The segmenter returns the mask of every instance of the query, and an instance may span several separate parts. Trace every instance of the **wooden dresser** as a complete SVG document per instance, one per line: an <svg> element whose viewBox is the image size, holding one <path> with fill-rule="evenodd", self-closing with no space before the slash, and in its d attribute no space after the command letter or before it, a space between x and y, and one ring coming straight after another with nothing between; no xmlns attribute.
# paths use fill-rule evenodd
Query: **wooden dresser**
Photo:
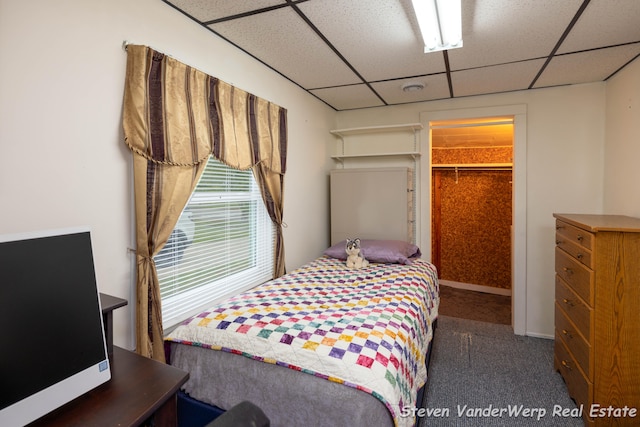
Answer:
<svg viewBox="0 0 640 427"><path fill-rule="evenodd" d="M556 222L555 275L555 368L562 374L572 398L583 407L583 417L587 425L640 425L640 219L613 215L554 214ZM630 417L631 409L636 409L635 417Z"/></svg>

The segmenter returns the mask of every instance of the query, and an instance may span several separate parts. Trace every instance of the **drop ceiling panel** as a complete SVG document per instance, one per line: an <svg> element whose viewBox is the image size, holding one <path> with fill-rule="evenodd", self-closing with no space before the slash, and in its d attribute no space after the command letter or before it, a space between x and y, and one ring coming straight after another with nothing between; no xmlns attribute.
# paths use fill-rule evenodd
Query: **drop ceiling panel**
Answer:
<svg viewBox="0 0 640 427"><path fill-rule="evenodd" d="M463 48L449 50L449 57L452 71L489 65L500 64L548 56L571 21L583 0L545 0L525 1L503 0L478 0L474 1L463 1Z"/></svg>
<svg viewBox="0 0 640 427"><path fill-rule="evenodd" d="M640 53L640 43L632 45L625 45L617 47L583 52L558 56L553 58L539 78L534 87L541 87L592 82L595 81L601 81L616 71L620 65L629 61ZM591 64L586 67L585 64Z"/></svg>
<svg viewBox="0 0 640 427"><path fill-rule="evenodd" d="M205 22L218 19L241 14L254 10L285 4L286 0L251 0L250 2L242 1L216 0L174 0L169 2L192 17L202 22Z"/></svg>
<svg viewBox="0 0 640 427"><path fill-rule="evenodd" d="M297 6L325 36L328 40L367 81L372 81L444 72L445 66L442 53L424 54L424 45L413 12L410 0L396 1L364 0L310 0Z"/></svg>
<svg viewBox="0 0 640 427"><path fill-rule="evenodd" d="M212 30L242 47L247 52L279 71L285 76L306 89L349 84L360 83L361 79L344 63L300 17L292 8L284 8L210 25Z"/></svg>
<svg viewBox="0 0 640 427"><path fill-rule="evenodd" d="M365 84L358 85L310 90L310 92L327 103L335 109L340 110L374 107L385 105Z"/></svg>
<svg viewBox="0 0 640 427"><path fill-rule="evenodd" d="M195 25L201 25L224 38L337 110L435 100L444 98L470 96L560 85L602 81L637 57L640 40L640 0L462 0L463 48L424 54L420 33L410 0L161 0L193 19ZM397 88L402 83L417 79L428 83L422 92L404 93Z"/></svg>
<svg viewBox="0 0 640 427"><path fill-rule="evenodd" d="M543 59L526 61L459 71L451 73L455 97L469 96L490 93L496 93L528 89L540 68L544 63ZM500 79L495 78L496 75L501 75Z"/></svg>
<svg viewBox="0 0 640 427"><path fill-rule="evenodd" d="M558 53L576 52L582 50L611 46L632 42L640 42L640 2L636 0L592 0L581 16L572 30L559 48Z"/></svg>
<svg viewBox="0 0 640 427"><path fill-rule="evenodd" d="M374 90L389 104L397 104L426 101L449 98L450 93L446 74L442 74L426 76L415 78L372 83ZM404 92L402 89L403 85L410 83L421 83L425 85L424 89L416 91Z"/></svg>

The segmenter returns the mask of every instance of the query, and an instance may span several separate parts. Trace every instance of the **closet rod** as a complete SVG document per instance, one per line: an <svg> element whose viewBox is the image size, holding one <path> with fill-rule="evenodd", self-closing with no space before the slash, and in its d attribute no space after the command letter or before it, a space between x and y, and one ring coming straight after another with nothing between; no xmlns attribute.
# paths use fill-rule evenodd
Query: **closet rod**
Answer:
<svg viewBox="0 0 640 427"><path fill-rule="evenodd" d="M512 164L498 164L494 165L488 164L480 164L476 165L470 164L447 164L445 165L431 165L432 169L449 170L512 170Z"/></svg>
<svg viewBox="0 0 640 427"><path fill-rule="evenodd" d="M467 171L509 171L513 169L510 167L483 167L479 168L459 167L448 167L444 168L434 167L431 169L444 170Z"/></svg>

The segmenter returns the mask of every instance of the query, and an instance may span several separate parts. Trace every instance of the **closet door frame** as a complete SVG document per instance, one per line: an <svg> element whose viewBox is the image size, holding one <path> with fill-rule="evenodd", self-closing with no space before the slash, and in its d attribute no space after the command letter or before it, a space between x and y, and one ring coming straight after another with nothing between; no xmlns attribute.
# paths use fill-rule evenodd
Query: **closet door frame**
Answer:
<svg viewBox="0 0 640 427"><path fill-rule="evenodd" d="M424 112L420 113L420 122L423 126L420 136L421 153L430 153L431 137L430 122L435 121L462 119L472 119L501 116L512 116L514 120L513 197L512 268L512 324L515 334L524 336L527 332L527 300L526 295L527 291L526 226L526 195L527 187L526 183L527 121L527 110L525 104L503 106ZM419 202L421 215L420 221L419 242L425 258L431 259L431 156L421 156L421 169L426 172L420 176Z"/></svg>

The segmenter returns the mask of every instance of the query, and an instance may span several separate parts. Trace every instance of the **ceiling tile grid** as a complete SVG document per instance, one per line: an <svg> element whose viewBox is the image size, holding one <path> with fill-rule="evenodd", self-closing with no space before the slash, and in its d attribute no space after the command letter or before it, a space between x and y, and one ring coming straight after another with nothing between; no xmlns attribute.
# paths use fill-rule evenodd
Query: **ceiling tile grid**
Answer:
<svg viewBox="0 0 640 427"><path fill-rule="evenodd" d="M534 79L540 68L544 63L545 59L538 59L539 60L524 61L452 72L453 90L454 96L459 97L478 95L490 93L498 93L522 90L526 90ZM495 78L496 74L502 77L499 79Z"/></svg>
<svg viewBox="0 0 640 427"><path fill-rule="evenodd" d="M444 72L436 75L430 75L407 79L381 81L370 84L375 90L388 104L398 104L428 101L449 98L450 94L447 76ZM406 84L420 84L424 85L424 89L404 92L402 89Z"/></svg>
<svg viewBox="0 0 640 427"><path fill-rule="evenodd" d="M359 83L362 81L300 17L292 8L282 8L242 18L209 25L212 30L241 47L249 53L306 89Z"/></svg>
<svg viewBox="0 0 640 427"><path fill-rule="evenodd" d="M349 86L314 89L310 90L310 93L322 100L336 110L343 110L374 107L386 105L369 87L363 84Z"/></svg>
<svg viewBox="0 0 640 427"><path fill-rule="evenodd" d="M640 3L636 0L592 0L587 7L558 50L558 54L580 51L635 42L640 41Z"/></svg>
<svg viewBox="0 0 640 427"><path fill-rule="evenodd" d="M413 15L410 0L400 1L358 0L317 0L299 3L299 8L361 75L367 81L377 81L394 78L445 72L445 65L442 55L428 55L421 53L424 48L417 23Z"/></svg>
<svg viewBox="0 0 640 427"><path fill-rule="evenodd" d="M531 1L513 0L491 0L463 1L463 48L448 51L452 70L489 66L544 57L550 54L580 6L583 0L535 0Z"/></svg>
<svg viewBox="0 0 640 427"><path fill-rule="evenodd" d="M597 50L590 50L570 54L554 56L535 84L535 88L602 81L614 73L623 65L627 63L640 54L640 44L632 44Z"/></svg>
<svg viewBox="0 0 640 427"><path fill-rule="evenodd" d="M260 61L336 110L346 110L573 84L603 81L640 55L640 0L462 0L463 48L424 54L421 36L410 0L160 0L194 20L194 24L203 26ZM405 83L422 83L425 89L416 91L402 91Z"/></svg>
<svg viewBox="0 0 640 427"><path fill-rule="evenodd" d="M265 9L277 6L285 6L287 2L284 0L253 0L249 1L217 0L173 0L165 2L184 12L200 23L204 23L229 17L242 15L252 11Z"/></svg>

